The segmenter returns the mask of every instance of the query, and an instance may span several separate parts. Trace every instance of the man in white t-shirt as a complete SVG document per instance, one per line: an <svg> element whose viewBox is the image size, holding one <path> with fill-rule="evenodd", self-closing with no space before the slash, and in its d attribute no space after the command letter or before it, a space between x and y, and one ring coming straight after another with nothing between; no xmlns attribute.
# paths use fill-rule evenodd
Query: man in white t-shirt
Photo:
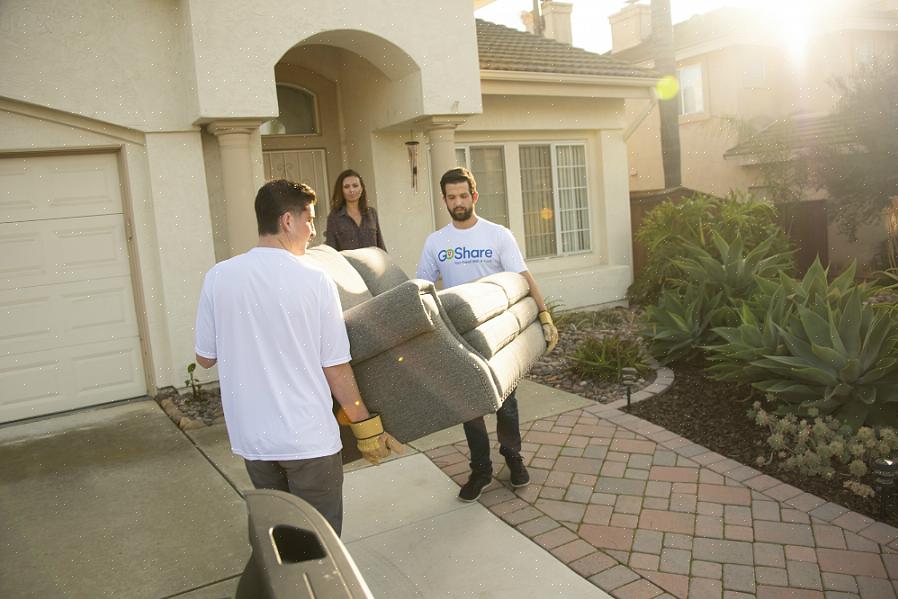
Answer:
<svg viewBox="0 0 898 599"><path fill-rule="evenodd" d="M339 427L332 412L332 393L347 414L364 457L375 463L402 446L382 430L379 416L370 414L362 401L350 364L350 348L337 289L330 277L302 257L314 233L315 192L306 185L282 180L267 182L257 193L255 207L259 236L257 247L214 266L206 275L199 302L196 323L196 361L206 369L218 363L223 410L233 453L242 456L254 487L287 491L304 499L320 511L339 535L342 527L342 490L343 476Z"/></svg>
<svg viewBox="0 0 898 599"><path fill-rule="evenodd" d="M514 237L508 229L477 216L475 206L478 199L475 178L466 168L455 168L445 173L440 180L443 199L453 221L429 236L426 240L417 271L417 277L435 282L441 277L445 288L469 282L497 272L516 272L522 274L529 283L531 294L538 306L540 319L549 351L553 349L558 340L558 334L535 280L528 270ZM466 502L477 501L483 489L492 481L492 465L490 457L490 442L483 417L464 423L464 429L471 455L469 480L460 488L459 499ZM497 413L497 432L501 453L505 458L513 487L527 486L531 480L520 454L521 440L516 395L512 390Z"/></svg>

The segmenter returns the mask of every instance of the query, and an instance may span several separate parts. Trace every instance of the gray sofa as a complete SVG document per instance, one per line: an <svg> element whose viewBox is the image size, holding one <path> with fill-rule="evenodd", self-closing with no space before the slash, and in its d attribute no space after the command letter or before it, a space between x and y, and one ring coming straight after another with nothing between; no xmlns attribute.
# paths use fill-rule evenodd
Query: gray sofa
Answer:
<svg viewBox="0 0 898 599"><path fill-rule="evenodd" d="M382 250L375 248L338 252L324 245L308 249L306 256L328 272L338 286L352 351L352 366L363 397L369 409L380 413L386 430L404 443L496 410L546 348L535 302L530 296L526 279L517 273L501 273L438 292L432 283L407 277Z"/></svg>

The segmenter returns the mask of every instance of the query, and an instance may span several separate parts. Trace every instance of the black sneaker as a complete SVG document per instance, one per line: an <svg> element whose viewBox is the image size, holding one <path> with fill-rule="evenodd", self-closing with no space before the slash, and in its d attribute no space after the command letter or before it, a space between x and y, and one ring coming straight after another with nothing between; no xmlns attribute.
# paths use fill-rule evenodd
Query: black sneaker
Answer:
<svg viewBox="0 0 898 599"><path fill-rule="evenodd" d="M491 474L479 472L472 472L467 482L461 488L458 495L459 499L464 502L474 502L480 497L482 490L490 484L492 480Z"/></svg>
<svg viewBox="0 0 898 599"><path fill-rule="evenodd" d="M520 487L524 487L530 484L530 476L526 468L523 463L523 459L519 456L511 458L506 458L506 463L510 473L510 480L512 487L518 488Z"/></svg>

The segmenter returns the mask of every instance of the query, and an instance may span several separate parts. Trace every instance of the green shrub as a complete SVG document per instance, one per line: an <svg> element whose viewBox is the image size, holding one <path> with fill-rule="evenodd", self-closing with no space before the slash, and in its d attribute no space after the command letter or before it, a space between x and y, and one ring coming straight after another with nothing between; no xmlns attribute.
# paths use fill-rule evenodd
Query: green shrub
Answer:
<svg viewBox="0 0 898 599"><path fill-rule="evenodd" d="M857 287L865 300L873 292L866 284L859 287L854 282L855 265L853 264L838 277L830 282L818 258L800 281L781 272L776 280L756 279L757 286L755 292L740 308L738 322L733 327L716 327L713 332L721 339L715 339L715 344L708 347L709 353L708 358L713 364L707 369L712 378L749 384L763 380L767 377L767 370L752 364L768 355L790 355L780 333L779 325L786 322L798 306L815 306L817 311L825 311L827 307L838 307L852 290Z"/></svg>
<svg viewBox="0 0 898 599"><path fill-rule="evenodd" d="M717 256L716 249L711 241L713 230L729 243L738 237L742 239L745 247L754 248L769 238L772 254L789 251L789 241L777 220L776 211L772 204L745 194L731 193L724 200L699 194L678 203L667 201L656 207L648 213L642 225L635 235L637 241L647 248L648 260L629 289L628 296L631 301L642 304L655 303L669 279L677 278L679 270L674 261L685 255L686 245L696 245Z"/></svg>
<svg viewBox="0 0 898 599"><path fill-rule="evenodd" d="M662 292L658 305L648 309L646 315L647 325L643 333L648 337L652 353L663 363L695 357L704 352L705 346L718 340L712 329L736 324L739 320L738 311L743 303L753 296L761 282L773 277L792 263L789 254L773 252L774 240L767 238L746 254L741 237L737 232L731 244L715 232L712 236L715 255L691 243L684 246L685 256L674 260L683 278L672 279L669 287Z"/></svg>
<svg viewBox="0 0 898 599"><path fill-rule="evenodd" d="M689 360L701 355L704 346L713 341L712 323L722 324L727 308L724 304L722 291L714 292L706 285L694 284L678 289L667 289L663 291L657 305L648 307L644 318L645 326L641 333L647 340L651 354L663 364L681 360Z"/></svg>
<svg viewBox="0 0 898 599"><path fill-rule="evenodd" d="M855 429L864 424L898 426L898 325L886 311L878 310L863 300L871 294L871 288L852 284L853 267L830 284L826 279L826 271L816 262L802 282L781 276L784 292L773 291L768 312L761 322L750 308L741 310L741 323L734 327L715 328L715 332L727 342L710 348L714 364L710 373L717 378L748 383L775 396L783 412L795 412L802 416L812 408L838 419ZM755 307L763 305L763 299L756 301ZM770 286L763 286L764 292L770 291Z"/></svg>
<svg viewBox="0 0 898 599"><path fill-rule="evenodd" d="M779 417L764 410L760 402L756 402L747 414L755 423L768 429L770 434L767 440L770 453L768 457L760 456L756 461L758 466L777 462L781 468L797 472L805 476L818 476L830 480L836 477L845 478L844 487L859 495L870 496L874 494L873 489L861 481L877 458L888 458L898 453L898 437L894 429L862 427L855 432L852 427L830 416L821 417L814 409L809 411L809 419L800 419L794 414Z"/></svg>
<svg viewBox="0 0 898 599"><path fill-rule="evenodd" d="M673 260L681 275L672 281L675 286L694 284L698 280L714 289L721 291L728 306L735 307L752 296L758 287L758 277L765 279L775 278L784 270L789 270L792 265L791 252L777 252L773 249L777 241L773 237L765 239L746 253L741 234L736 233L730 244L716 231L711 234L712 245L715 251L713 254L704 248L694 244L686 244L683 249L686 256Z"/></svg>
<svg viewBox="0 0 898 599"><path fill-rule="evenodd" d="M644 373L650 370L644 359L642 349L636 340L625 338L618 335L612 335L601 338L589 337L578 346L572 359L574 363L572 369L579 375L606 381L621 383L622 368L634 368L640 373Z"/></svg>

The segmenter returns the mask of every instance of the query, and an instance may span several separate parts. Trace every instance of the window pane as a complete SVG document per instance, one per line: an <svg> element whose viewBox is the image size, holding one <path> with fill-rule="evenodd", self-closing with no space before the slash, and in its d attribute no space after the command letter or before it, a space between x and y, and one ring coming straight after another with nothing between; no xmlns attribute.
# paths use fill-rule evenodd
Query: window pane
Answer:
<svg viewBox="0 0 898 599"><path fill-rule="evenodd" d="M581 145L561 145L556 147L557 181L562 238L562 253L586 251L590 249L588 194L586 179L585 148Z"/></svg>
<svg viewBox="0 0 898 599"><path fill-rule="evenodd" d="M276 89L279 108L279 117L265 123L261 126L262 135L283 134L318 134L317 118L315 107L315 98L311 93L291 86L277 85Z"/></svg>
<svg viewBox="0 0 898 599"><path fill-rule="evenodd" d="M688 114L701 112L704 110L703 99L702 73L700 64L694 64L682 68L678 70L678 75L680 87L680 114Z"/></svg>
<svg viewBox="0 0 898 599"><path fill-rule="evenodd" d="M552 181L551 145L522 145L519 149L525 237L525 252L527 258L556 255L557 249Z"/></svg>
<svg viewBox="0 0 898 599"><path fill-rule="evenodd" d="M508 227L508 219L504 151L502 147L478 147L469 147L470 169L476 180L479 197L477 204L477 214L488 220Z"/></svg>
<svg viewBox="0 0 898 599"><path fill-rule="evenodd" d="M456 158L456 166L462 166L467 168L467 165L465 151L463 148L458 148L455 150Z"/></svg>

